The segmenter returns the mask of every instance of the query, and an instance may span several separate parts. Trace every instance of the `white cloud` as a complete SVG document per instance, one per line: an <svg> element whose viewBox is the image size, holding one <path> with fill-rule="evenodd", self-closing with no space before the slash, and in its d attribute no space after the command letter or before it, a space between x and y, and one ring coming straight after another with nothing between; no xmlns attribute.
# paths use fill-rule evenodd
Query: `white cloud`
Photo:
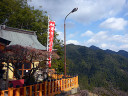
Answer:
<svg viewBox="0 0 128 96"><path fill-rule="evenodd" d="M58 37L58 39L63 40L64 40L64 36L63 32L57 31Z"/></svg>
<svg viewBox="0 0 128 96"><path fill-rule="evenodd" d="M87 43L88 44L90 45L91 43L91 45L99 43L98 42L98 40L96 40L92 38L88 40Z"/></svg>
<svg viewBox="0 0 128 96"><path fill-rule="evenodd" d="M76 35L74 34L69 34L69 37L72 38Z"/></svg>
<svg viewBox="0 0 128 96"><path fill-rule="evenodd" d="M65 42L68 44L72 44L79 45L80 43L76 40L69 40Z"/></svg>
<svg viewBox="0 0 128 96"><path fill-rule="evenodd" d="M111 36L110 40L115 42L122 43L128 43L128 34L124 34L126 35L115 35Z"/></svg>
<svg viewBox="0 0 128 96"><path fill-rule="evenodd" d="M79 32L76 32L72 34L69 34L69 38L71 38L75 37L78 33Z"/></svg>
<svg viewBox="0 0 128 96"><path fill-rule="evenodd" d="M48 12L48 13L53 20L64 19L65 17L73 8L78 7L78 11L76 12L75 12L69 16L68 17L85 24L89 22L98 20L104 18L112 16L114 16L122 10L124 6L125 2L125 0L109 0L109 2L105 0L64 0L66 1L60 0L32 0L32 2L29 2L30 5L34 5L36 7L34 8L39 8L39 6L42 6L42 9Z"/></svg>
<svg viewBox="0 0 128 96"><path fill-rule="evenodd" d="M128 50L128 44L123 44L125 45L121 45L120 48L120 49L124 49Z"/></svg>
<svg viewBox="0 0 128 96"><path fill-rule="evenodd" d="M81 37L90 36L92 36L94 33L91 31L90 30L86 31L86 32L81 34Z"/></svg>
<svg viewBox="0 0 128 96"><path fill-rule="evenodd" d="M122 18L117 18L111 17L113 18L109 18L100 24L100 26L104 28L108 28L116 30L123 30L128 23L127 21Z"/></svg>
<svg viewBox="0 0 128 96"><path fill-rule="evenodd" d="M103 48L103 49L107 47L107 44L103 43L102 45L101 43L101 48Z"/></svg>
<svg viewBox="0 0 128 96"><path fill-rule="evenodd" d="M113 35L108 32L104 31L101 31L97 33L92 36L89 40L85 41L84 40L84 45L87 46L89 46L94 45L99 47L103 49L110 49L116 51L120 50L121 49L127 50L128 52L128 34L118 35Z"/></svg>

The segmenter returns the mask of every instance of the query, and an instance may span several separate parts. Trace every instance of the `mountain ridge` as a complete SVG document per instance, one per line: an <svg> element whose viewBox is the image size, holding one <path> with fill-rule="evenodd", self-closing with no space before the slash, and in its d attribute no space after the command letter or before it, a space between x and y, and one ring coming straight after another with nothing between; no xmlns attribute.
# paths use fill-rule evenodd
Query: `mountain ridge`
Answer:
<svg viewBox="0 0 128 96"><path fill-rule="evenodd" d="M117 54L125 57L128 58L128 52L124 50L119 50L118 52L108 49L105 50L104 51L111 54ZM104 50L100 48L96 46L92 45L89 47L88 48L95 50Z"/></svg>

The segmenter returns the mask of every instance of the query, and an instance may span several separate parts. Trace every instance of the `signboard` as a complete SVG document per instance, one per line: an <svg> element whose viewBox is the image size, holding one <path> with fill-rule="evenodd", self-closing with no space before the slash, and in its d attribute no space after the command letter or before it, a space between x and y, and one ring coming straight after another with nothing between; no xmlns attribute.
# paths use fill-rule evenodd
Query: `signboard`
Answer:
<svg viewBox="0 0 128 96"><path fill-rule="evenodd" d="M49 47L48 48L51 55L53 44L53 40L55 27L55 22L53 21L49 21L49 34L48 32L49 38ZM51 56L50 54L49 61L49 67L51 67Z"/></svg>

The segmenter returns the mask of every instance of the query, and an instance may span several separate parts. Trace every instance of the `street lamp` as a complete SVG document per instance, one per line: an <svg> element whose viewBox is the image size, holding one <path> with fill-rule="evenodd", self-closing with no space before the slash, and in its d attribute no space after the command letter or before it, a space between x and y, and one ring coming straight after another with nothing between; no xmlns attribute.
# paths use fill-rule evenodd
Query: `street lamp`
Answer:
<svg viewBox="0 0 128 96"><path fill-rule="evenodd" d="M68 15L72 13L77 11L78 9L79 8L75 8L65 17L64 22L64 75L66 78L66 27L65 29L66 25L65 22Z"/></svg>

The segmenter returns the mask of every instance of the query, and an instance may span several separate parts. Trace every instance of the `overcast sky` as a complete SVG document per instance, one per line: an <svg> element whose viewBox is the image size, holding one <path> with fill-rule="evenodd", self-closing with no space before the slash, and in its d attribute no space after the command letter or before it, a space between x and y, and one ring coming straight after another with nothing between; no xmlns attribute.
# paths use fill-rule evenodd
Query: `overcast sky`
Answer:
<svg viewBox="0 0 128 96"><path fill-rule="evenodd" d="M66 24L66 34L67 44L72 43L77 45L81 45L89 47L89 46L94 45L103 49L110 49L116 51L120 50L124 50L128 51L128 0L30 0L28 3L32 6L33 6L37 9L43 10L48 12L49 17L54 21L56 22L56 31L58 32L59 36L58 38L63 39L63 29L64 19L67 14L74 8L77 7L78 9L78 11L71 14L67 17Z"/></svg>

